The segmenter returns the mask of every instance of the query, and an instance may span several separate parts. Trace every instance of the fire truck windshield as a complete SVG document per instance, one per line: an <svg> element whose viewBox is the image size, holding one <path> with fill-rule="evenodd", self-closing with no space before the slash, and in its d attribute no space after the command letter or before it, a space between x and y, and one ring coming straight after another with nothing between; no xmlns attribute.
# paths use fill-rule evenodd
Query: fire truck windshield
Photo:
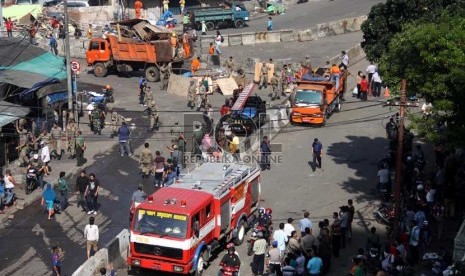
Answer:
<svg viewBox="0 0 465 276"><path fill-rule="evenodd" d="M154 234L162 236L169 236L179 238L185 238L187 233L188 219L186 215L175 214L150 210L138 209L136 219L134 226L134 230L140 232L140 234Z"/></svg>

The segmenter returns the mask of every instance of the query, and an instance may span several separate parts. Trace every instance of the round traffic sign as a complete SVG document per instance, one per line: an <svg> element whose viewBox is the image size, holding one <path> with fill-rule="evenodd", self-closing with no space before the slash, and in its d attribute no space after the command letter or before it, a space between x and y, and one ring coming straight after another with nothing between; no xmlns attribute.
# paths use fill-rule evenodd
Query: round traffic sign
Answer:
<svg viewBox="0 0 465 276"><path fill-rule="evenodd" d="M77 72L80 71L80 66L79 62L75 61L71 61L71 69L73 72Z"/></svg>

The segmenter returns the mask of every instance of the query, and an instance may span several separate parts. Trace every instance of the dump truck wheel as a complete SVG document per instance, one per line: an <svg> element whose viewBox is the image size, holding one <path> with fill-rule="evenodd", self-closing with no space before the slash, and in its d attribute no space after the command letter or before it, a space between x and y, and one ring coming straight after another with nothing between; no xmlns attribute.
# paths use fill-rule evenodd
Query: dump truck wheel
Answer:
<svg viewBox="0 0 465 276"><path fill-rule="evenodd" d="M215 23L213 22L206 22L206 27L208 31L211 31L215 29Z"/></svg>
<svg viewBox="0 0 465 276"><path fill-rule="evenodd" d="M234 24L235 26L235 28L239 29L244 27L245 26L245 22L241 19L237 19Z"/></svg>
<svg viewBox="0 0 465 276"><path fill-rule="evenodd" d="M94 75L97 77L105 77L107 75L108 71L108 70L104 64L99 62L94 64L93 69Z"/></svg>
<svg viewBox="0 0 465 276"><path fill-rule="evenodd" d="M145 73L146 79L151 82L155 82L160 80L160 73L157 67L153 66L149 66L151 67L146 68Z"/></svg>

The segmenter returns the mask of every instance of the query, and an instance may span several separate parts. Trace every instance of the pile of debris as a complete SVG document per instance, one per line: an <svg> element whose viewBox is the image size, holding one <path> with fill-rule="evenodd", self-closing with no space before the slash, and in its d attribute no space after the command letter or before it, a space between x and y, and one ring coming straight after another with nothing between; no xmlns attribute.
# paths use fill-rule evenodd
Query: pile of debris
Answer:
<svg viewBox="0 0 465 276"><path fill-rule="evenodd" d="M149 21L141 19L129 19L125 20L116 22L112 22L111 25L117 32L121 36L127 38L137 39L145 41L149 41L168 40L172 32L168 29L164 27L152 25Z"/></svg>

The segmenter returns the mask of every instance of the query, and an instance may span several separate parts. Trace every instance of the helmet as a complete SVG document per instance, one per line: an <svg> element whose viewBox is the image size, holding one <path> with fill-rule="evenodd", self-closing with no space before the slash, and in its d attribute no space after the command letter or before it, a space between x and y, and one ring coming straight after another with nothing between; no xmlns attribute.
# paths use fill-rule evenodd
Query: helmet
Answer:
<svg viewBox="0 0 465 276"><path fill-rule="evenodd" d="M259 231L257 234L258 238L263 238L263 236L264 236L262 231Z"/></svg>
<svg viewBox="0 0 465 276"><path fill-rule="evenodd" d="M106 90L110 90L111 88L111 87L108 83L105 87Z"/></svg>
<svg viewBox="0 0 465 276"><path fill-rule="evenodd" d="M38 159L39 155L38 154L34 154L33 157L33 159Z"/></svg>
<svg viewBox="0 0 465 276"><path fill-rule="evenodd" d="M279 246L278 245L278 242L276 240L272 242L272 246L275 247Z"/></svg>
<svg viewBox="0 0 465 276"><path fill-rule="evenodd" d="M151 105L156 105L156 101L151 101Z"/></svg>
<svg viewBox="0 0 465 276"><path fill-rule="evenodd" d="M263 208L259 208L258 213L259 211L260 216L261 215L265 213L265 209Z"/></svg>
<svg viewBox="0 0 465 276"><path fill-rule="evenodd" d="M234 247L234 244L232 243L228 243L226 247L229 251L230 248L236 249Z"/></svg>
<svg viewBox="0 0 465 276"><path fill-rule="evenodd" d="M271 215L272 213L272 209L270 208L266 208L265 211L266 214Z"/></svg>

